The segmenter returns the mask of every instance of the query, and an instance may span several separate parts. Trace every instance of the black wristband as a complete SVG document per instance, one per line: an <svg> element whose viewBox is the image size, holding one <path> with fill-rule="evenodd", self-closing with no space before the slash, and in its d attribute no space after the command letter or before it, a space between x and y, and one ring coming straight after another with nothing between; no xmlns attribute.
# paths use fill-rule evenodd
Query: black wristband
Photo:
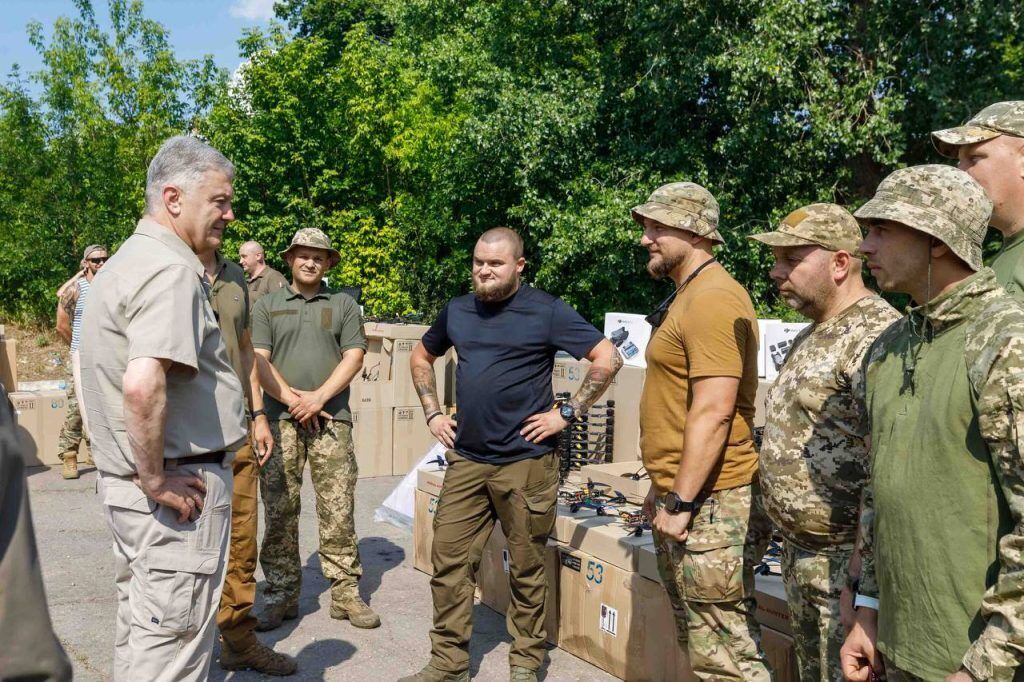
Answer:
<svg viewBox="0 0 1024 682"><path fill-rule="evenodd" d="M440 411L436 411L430 415L426 418L426 423L429 427L430 422L435 418L444 414Z"/></svg>
<svg viewBox="0 0 1024 682"><path fill-rule="evenodd" d="M266 416L266 410L262 408L261 409L255 410L250 412L250 419L255 420L256 417L261 416Z"/></svg>

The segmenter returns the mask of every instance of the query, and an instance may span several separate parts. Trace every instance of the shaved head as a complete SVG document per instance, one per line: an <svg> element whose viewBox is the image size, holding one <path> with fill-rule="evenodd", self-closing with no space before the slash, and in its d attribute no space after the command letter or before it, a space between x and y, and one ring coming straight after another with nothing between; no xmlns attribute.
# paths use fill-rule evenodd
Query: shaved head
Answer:
<svg viewBox="0 0 1024 682"><path fill-rule="evenodd" d="M479 238L478 243L493 245L500 242L504 242L508 244L512 247L512 254L515 259L522 258L524 253L524 244L522 238L517 232L507 227L494 227L483 233Z"/></svg>
<svg viewBox="0 0 1024 682"><path fill-rule="evenodd" d="M256 276L261 272L265 266L264 257L264 249L258 242L252 241L246 241L239 249L239 262L245 272L251 276Z"/></svg>
<svg viewBox="0 0 1024 682"><path fill-rule="evenodd" d="M239 249L239 254L260 255L260 256L264 255L264 249L258 242L252 241L246 241Z"/></svg>

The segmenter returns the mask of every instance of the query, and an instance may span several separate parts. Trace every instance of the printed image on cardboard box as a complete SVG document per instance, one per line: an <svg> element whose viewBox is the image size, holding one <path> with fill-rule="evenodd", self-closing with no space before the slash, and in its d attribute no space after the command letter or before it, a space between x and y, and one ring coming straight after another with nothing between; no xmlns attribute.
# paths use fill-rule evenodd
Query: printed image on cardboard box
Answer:
<svg viewBox="0 0 1024 682"><path fill-rule="evenodd" d="M793 344L795 337L810 324L806 323L791 323L770 321L764 325L765 363L765 379L774 380L777 376Z"/></svg>
<svg viewBox="0 0 1024 682"><path fill-rule="evenodd" d="M646 320L645 315L609 312L605 314L604 329L604 335L616 346L626 366L646 368L646 349L652 333L652 327Z"/></svg>

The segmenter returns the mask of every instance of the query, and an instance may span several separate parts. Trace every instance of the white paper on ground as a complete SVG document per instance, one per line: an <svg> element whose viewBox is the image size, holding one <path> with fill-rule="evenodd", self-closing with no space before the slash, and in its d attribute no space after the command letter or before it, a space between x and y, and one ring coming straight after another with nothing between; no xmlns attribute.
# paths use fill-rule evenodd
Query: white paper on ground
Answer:
<svg viewBox="0 0 1024 682"><path fill-rule="evenodd" d="M443 462L446 449L441 443L435 443L421 459L417 465L409 472L389 495L375 512L374 518L375 522L386 522L407 530L412 530L415 504L415 493L417 486L418 471L428 463L433 462L439 457Z"/></svg>

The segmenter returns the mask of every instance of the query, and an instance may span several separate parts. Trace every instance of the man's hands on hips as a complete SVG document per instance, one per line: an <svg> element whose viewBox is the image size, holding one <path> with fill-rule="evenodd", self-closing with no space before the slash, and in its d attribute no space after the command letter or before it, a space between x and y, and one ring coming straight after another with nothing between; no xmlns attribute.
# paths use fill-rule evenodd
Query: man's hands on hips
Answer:
<svg viewBox="0 0 1024 682"><path fill-rule="evenodd" d="M252 428L252 446L257 458L259 466L264 466L269 459L272 452L274 441L269 425L269 420L266 415L260 415L253 421Z"/></svg>
<svg viewBox="0 0 1024 682"><path fill-rule="evenodd" d="M570 424L561 417L557 408L553 408L552 410L530 416L524 422L524 426L520 433L528 442L537 443L560 433Z"/></svg>
<svg viewBox="0 0 1024 682"><path fill-rule="evenodd" d="M185 471L164 471L162 476L154 477L144 481L136 477L135 481L147 496L158 504L169 507L178 513L178 523L183 523L196 520L202 511L206 489L204 481L193 473Z"/></svg>
<svg viewBox="0 0 1024 682"><path fill-rule="evenodd" d="M689 512L681 512L677 514L670 514L663 508L658 510L652 521L652 527L661 534L677 542L685 542L688 536L688 528L692 514Z"/></svg>
<svg viewBox="0 0 1024 682"><path fill-rule="evenodd" d="M869 682L873 670L876 679L884 679L885 671L880 652L875 647L877 639L877 610L865 607L856 610L853 626L841 649L840 655L842 672L847 680Z"/></svg>
<svg viewBox="0 0 1024 682"><path fill-rule="evenodd" d="M434 437L447 448L454 448L454 443L455 433L457 425L456 421L449 416L444 414L440 414L429 421L428 428Z"/></svg>

